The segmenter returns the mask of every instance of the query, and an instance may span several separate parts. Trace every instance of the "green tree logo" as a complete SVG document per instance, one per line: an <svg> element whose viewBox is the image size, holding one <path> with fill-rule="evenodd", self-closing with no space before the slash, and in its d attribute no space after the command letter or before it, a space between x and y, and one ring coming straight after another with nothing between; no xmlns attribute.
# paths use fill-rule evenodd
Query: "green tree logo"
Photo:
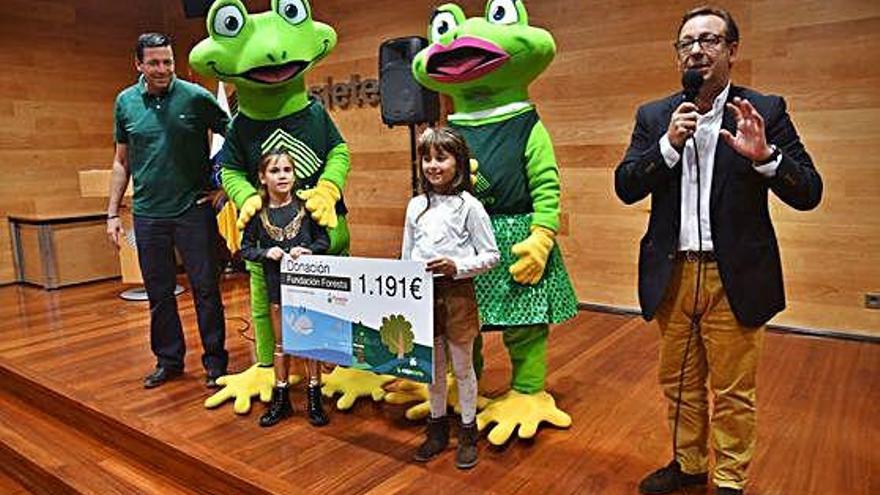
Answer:
<svg viewBox="0 0 880 495"><path fill-rule="evenodd" d="M396 355L398 359L402 359L406 353L411 352L413 348L414 334L412 330L412 324L406 320L403 315L391 315L382 319L382 324L379 330L382 343L386 346L391 353Z"/></svg>

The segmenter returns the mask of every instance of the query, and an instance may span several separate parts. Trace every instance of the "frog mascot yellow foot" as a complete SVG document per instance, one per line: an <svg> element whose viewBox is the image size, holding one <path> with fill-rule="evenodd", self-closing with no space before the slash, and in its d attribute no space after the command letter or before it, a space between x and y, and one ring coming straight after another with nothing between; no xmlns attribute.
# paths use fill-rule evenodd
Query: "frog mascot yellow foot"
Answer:
<svg viewBox="0 0 880 495"><path fill-rule="evenodd" d="M530 439L534 437L541 422L546 422L559 428L567 428L571 426L572 420L568 414L557 408L554 398L547 391L542 391L532 394L525 394L511 390L501 396L491 401L477 416L477 427L481 431L492 425L487 438L493 445L500 446L507 442L516 429L520 439Z"/></svg>
<svg viewBox="0 0 880 495"><path fill-rule="evenodd" d="M393 384L385 397L385 402L393 404L400 404L417 403L406 410L405 417L410 420L420 420L429 416L430 412L429 390L427 384L404 380L399 380ZM454 374L448 372L447 377L448 390L447 403L458 414L462 413L458 397L458 391ZM491 401L482 395L477 395L477 410L481 410Z"/></svg>
<svg viewBox="0 0 880 495"><path fill-rule="evenodd" d="M272 365L265 366L258 364L254 364L244 372L220 377L217 382L222 388L204 401L204 406L209 409L217 407L229 400L234 400L233 410L237 414L247 414L250 410L253 397L259 397L259 400L265 403L269 403L272 393L272 389L275 384L274 372ZM289 383L293 385L301 381L301 376L292 374L289 378Z"/></svg>
<svg viewBox="0 0 880 495"><path fill-rule="evenodd" d="M374 402L379 402L386 396L385 385L395 380L394 376L380 375L367 371L337 366L330 374L323 377L322 395L331 399L337 393L341 395L336 404L338 410L349 410L358 398L365 397L371 397Z"/></svg>

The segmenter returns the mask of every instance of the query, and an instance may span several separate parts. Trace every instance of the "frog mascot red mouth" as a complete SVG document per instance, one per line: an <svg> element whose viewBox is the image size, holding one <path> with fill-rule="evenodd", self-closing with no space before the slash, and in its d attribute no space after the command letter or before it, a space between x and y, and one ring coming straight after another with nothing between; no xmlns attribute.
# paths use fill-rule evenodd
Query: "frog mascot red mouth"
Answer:
<svg viewBox="0 0 880 495"><path fill-rule="evenodd" d="M462 37L455 40L447 46L434 44L429 47L427 55L427 73L429 77L443 83L459 83L477 79L505 64L510 58L509 54L502 48L486 40L474 37Z"/></svg>

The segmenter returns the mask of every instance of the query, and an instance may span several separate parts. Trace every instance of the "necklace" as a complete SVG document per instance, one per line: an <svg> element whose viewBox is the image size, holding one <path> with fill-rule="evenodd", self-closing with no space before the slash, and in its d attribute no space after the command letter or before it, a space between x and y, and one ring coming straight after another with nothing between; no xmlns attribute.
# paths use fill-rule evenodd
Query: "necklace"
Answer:
<svg viewBox="0 0 880 495"><path fill-rule="evenodd" d="M300 207L296 215L288 224L283 227L279 227L272 224L268 216L268 208L262 208L260 215L261 223L271 239L280 242L294 238L299 233L305 214L305 208Z"/></svg>

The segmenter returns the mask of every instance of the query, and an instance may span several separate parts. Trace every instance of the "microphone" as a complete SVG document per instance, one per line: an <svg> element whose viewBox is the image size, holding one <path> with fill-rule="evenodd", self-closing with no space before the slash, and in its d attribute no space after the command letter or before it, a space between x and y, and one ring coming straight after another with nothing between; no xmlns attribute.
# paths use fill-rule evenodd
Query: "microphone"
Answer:
<svg viewBox="0 0 880 495"><path fill-rule="evenodd" d="M696 69L687 69L682 76L682 84L684 101L693 103L697 96L704 81L702 75Z"/></svg>

